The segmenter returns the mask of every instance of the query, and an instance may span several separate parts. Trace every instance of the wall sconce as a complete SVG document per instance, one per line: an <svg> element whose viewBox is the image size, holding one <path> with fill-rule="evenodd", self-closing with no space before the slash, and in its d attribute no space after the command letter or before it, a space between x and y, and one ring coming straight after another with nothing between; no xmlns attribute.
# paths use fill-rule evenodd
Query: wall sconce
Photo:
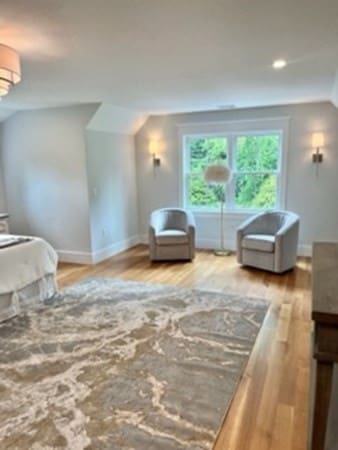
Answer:
<svg viewBox="0 0 338 450"><path fill-rule="evenodd" d="M323 160L323 153L319 150L324 147L324 137L323 133L319 132L315 133L313 133L312 138L312 146L315 150L315 151L312 156L312 159L314 163L321 163Z"/></svg>
<svg viewBox="0 0 338 450"><path fill-rule="evenodd" d="M161 165L161 161L160 158L155 156L155 153L153 156L153 163L154 167L159 167Z"/></svg>
<svg viewBox="0 0 338 450"><path fill-rule="evenodd" d="M316 165L316 176L318 176L318 164L323 162L323 154L321 150L324 146L324 134L321 132L317 132L312 134L312 146L315 150L312 155L312 160Z"/></svg>
<svg viewBox="0 0 338 450"><path fill-rule="evenodd" d="M149 152L151 153L153 161L153 167L155 168L160 167L161 163L161 160L159 156L157 155L159 151L160 146L160 142L157 140L150 140L149 145Z"/></svg>

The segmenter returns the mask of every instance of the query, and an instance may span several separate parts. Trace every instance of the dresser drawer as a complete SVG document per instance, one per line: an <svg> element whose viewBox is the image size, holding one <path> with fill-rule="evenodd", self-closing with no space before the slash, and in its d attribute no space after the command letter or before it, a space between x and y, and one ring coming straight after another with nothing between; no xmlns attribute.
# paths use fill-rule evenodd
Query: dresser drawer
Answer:
<svg viewBox="0 0 338 450"><path fill-rule="evenodd" d="M5 234L9 233L9 229L7 220L0 220L0 232L1 234Z"/></svg>

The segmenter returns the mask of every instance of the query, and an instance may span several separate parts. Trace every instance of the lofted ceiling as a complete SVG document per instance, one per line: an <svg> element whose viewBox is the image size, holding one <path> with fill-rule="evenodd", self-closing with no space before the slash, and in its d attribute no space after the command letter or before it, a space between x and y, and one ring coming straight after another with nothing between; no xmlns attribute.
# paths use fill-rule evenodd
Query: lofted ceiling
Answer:
<svg viewBox="0 0 338 450"><path fill-rule="evenodd" d="M338 0L83 0L1 0L0 21L0 41L17 49L21 55L23 79L0 104L0 120L15 110L94 102L104 102L120 107L148 113L158 113L215 109L229 105L245 107L328 100L338 104L338 84L335 79L338 66ZM288 60L288 67L279 71L273 70L271 66L276 57Z"/></svg>

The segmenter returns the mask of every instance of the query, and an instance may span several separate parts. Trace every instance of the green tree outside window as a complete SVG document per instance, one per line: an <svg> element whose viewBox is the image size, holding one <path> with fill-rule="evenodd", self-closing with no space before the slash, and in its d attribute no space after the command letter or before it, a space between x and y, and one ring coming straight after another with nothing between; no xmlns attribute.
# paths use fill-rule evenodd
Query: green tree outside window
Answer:
<svg viewBox="0 0 338 450"><path fill-rule="evenodd" d="M277 133L267 135L242 135L235 137L236 147L232 160L232 165L234 193L234 204L237 209L264 209L276 207L277 201L277 176L279 168L280 137ZM229 164L229 154L228 139L224 137L202 137L194 138L190 137L187 141L189 154L189 163L187 180L188 202L189 206L195 208L216 208L221 200L220 192L223 190L218 186L210 186L205 183L203 173L208 164L221 163Z"/></svg>

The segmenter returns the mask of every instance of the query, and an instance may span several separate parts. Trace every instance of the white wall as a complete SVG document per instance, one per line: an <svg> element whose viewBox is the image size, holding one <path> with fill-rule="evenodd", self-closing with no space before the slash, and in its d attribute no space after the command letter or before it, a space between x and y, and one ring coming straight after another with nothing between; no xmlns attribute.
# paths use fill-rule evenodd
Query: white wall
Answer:
<svg viewBox="0 0 338 450"><path fill-rule="evenodd" d="M300 245L300 254L310 254L312 242L316 240L338 240L338 111L332 104L327 102L241 110L206 112L150 117L145 124L136 135L136 149L140 234L146 237L149 214L155 208L181 205L179 182L181 170L180 161L181 144L178 138L178 125L200 122L209 122L233 120L247 120L263 118L290 117L288 162L287 167L287 180L286 209L296 211L301 216ZM217 247L219 232L219 220L217 215L196 215L197 227L197 240L200 247ZM320 166L317 178L311 158L311 133L318 130L325 132L326 143L324 161ZM148 151L149 138L159 138L163 140L164 146L161 156L162 161L155 178L152 169L151 158ZM244 217L228 213L225 224L226 243L232 249L235 245L235 230Z"/></svg>
<svg viewBox="0 0 338 450"><path fill-rule="evenodd" d="M86 163L85 140L85 127L97 109L97 105L83 105L74 107L45 109L18 113L3 123L0 144L11 229L12 233L36 235L45 238L59 251L62 259L67 260L67 255L79 255L80 259L91 251Z"/></svg>
<svg viewBox="0 0 338 450"><path fill-rule="evenodd" d="M93 104L74 107L54 108L23 112L18 113L3 123L0 137L1 163L3 167L11 232L18 234L27 234L41 236L50 242L58 252L61 260L70 262L87 263L97 262L139 242L136 185L134 139L131 134L135 123L145 123L142 114L124 110L123 121L119 116L118 111L106 105ZM1 171L0 174L0 212L3 201L1 195Z"/></svg>
<svg viewBox="0 0 338 450"><path fill-rule="evenodd" d="M89 105L22 112L11 117L2 124L0 136L0 210L9 210L11 232L43 236L58 250L63 260L82 262L97 261L138 242L138 234L146 236L150 212L157 207L181 205L179 184L181 147L178 137L178 124L280 117L290 117L286 207L301 215L300 251L308 254L313 240L338 240L338 111L329 103L299 105L242 110L207 112L150 117L136 136L136 163L135 167L133 140L128 130L118 133L107 123L105 132L87 128L99 105ZM197 240L201 247L217 247L219 232L218 215L198 215L197 220ZM311 132L320 130L324 131L327 143L323 162L316 177L311 157ZM161 166L154 174L148 148L149 138L162 138L164 143ZM225 222L227 246L234 248L235 229L244 217L229 213ZM6 200L1 180L1 168L7 196Z"/></svg>
<svg viewBox="0 0 338 450"><path fill-rule="evenodd" d="M134 138L127 134L112 133L100 131L87 130L87 160L88 182L90 205L90 215L91 245L94 262L98 262L139 242L136 189L135 156L134 147Z"/></svg>

